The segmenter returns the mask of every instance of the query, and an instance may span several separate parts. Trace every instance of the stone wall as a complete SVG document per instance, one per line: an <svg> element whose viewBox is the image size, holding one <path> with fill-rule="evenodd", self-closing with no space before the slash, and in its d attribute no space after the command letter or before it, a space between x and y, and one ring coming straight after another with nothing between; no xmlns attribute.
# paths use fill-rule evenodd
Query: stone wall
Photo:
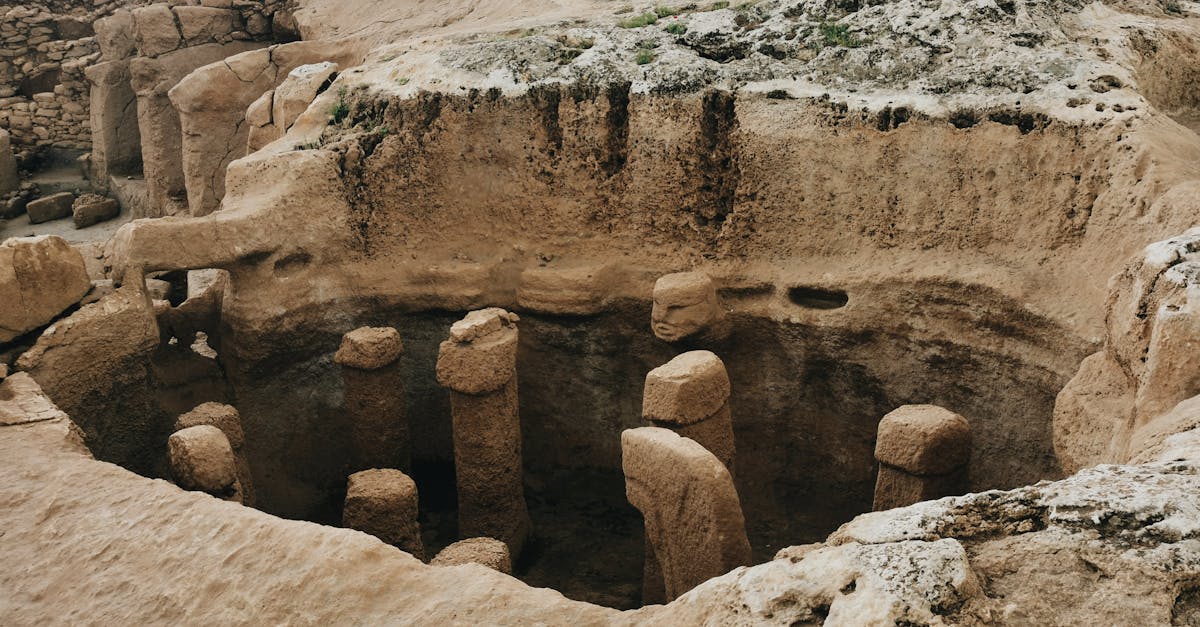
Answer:
<svg viewBox="0 0 1200 627"><path fill-rule="evenodd" d="M88 110L88 85L82 69L98 57L98 49L93 36L92 21L121 2L107 2L84 9L75 9L65 14L37 4L20 4L0 10L0 126L9 129L19 162L26 163L41 150L52 148L87 151L91 140Z"/></svg>
<svg viewBox="0 0 1200 627"><path fill-rule="evenodd" d="M91 148L92 135L89 109L90 85L84 74L85 69L100 60L102 47L93 30L94 22L119 10L152 4L147 0L92 0L88 2L68 2L45 0L0 7L0 127L10 130L14 150L20 163L27 168L51 149L86 152ZM296 39L295 26L289 12L283 10L286 0L174 0L169 5L202 5L206 8L235 10L240 16L244 31L234 34L235 38L281 41Z"/></svg>

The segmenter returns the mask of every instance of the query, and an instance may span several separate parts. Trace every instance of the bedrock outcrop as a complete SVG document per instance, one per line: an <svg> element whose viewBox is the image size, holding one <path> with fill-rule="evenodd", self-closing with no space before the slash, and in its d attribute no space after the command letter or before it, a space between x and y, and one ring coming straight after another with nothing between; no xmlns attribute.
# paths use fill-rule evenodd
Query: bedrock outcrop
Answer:
<svg viewBox="0 0 1200 627"><path fill-rule="evenodd" d="M1192 497L1200 488L1200 470L1194 458L1135 466L1099 466L1058 482L949 498L861 516L843 526L823 544L789 547L771 561L714 578L669 604L624 613L567 600L551 590L531 588L484 566L427 566L377 539L355 532L282 519L142 477L80 454L78 446L63 439L63 418L0 428L0 470L11 479L0 484L0 549L24 568L0 570L0 612L18 623L41 622L65 615L84 615L99 622L286 620L300 613L316 621L411 622L580 625L777 624L965 624L1184 624L1200 615L1195 582L1200 575L1200 510ZM61 542L63 535L88 541ZM38 524L49 515L55 524Z"/></svg>

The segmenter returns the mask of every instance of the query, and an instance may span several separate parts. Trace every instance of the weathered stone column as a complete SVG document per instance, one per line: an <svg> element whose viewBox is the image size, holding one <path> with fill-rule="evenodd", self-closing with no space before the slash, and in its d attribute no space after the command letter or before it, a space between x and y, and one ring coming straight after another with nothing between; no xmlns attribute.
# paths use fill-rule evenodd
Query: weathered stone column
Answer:
<svg viewBox="0 0 1200 627"><path fill-rule="evenodd" d="M354 456L352 463L354 470L372 468L391 468L410 469L410 445L405 411L404 384L399 359L403 352L403 345L398 331L390 327L361 327L345 334L333 361L341 366L343 382L343 405L350 425Z"/></svg>
<svg viewBox="0 0 1200 627"><path fill-rule="evenodd" d="M728 403L731 387L724 363L711 351L690 351L676 357L666 364L651 371L646 377L643 400L643 417L655 426L669 429L700 444L716 456L732 475L734 471L735 448L730 409ZM662 573L652 544L647 536L646 540L643 579L643 602L647 604L666 603Z"/></svg>
<svg viewBox="0 0 1200 627"><path fill-rule="evenodd" d="M472 563L476 563L506 574L512 574L512 568L511 559L507 545L501 541L485 537L479 537L462 540L454 543L441 550L429 563L436 566L451 566Z"/></svg>
<svg viewBox="0 0 1200 627"><path fill-rule="evenodd" d="M910 505L917 502L965 493L967 489L967 466L970 457L971 443L970 426L964 417L937 406L931 405L905 405L887 414L879 424L874 458L879 462L879 471L875 488L873 509L877 511Z"/></svg>
<svg viewBox="0 0 1200 627"><path fill-rule="evenodd" d="M240 415L237 409L229 405L213 402L207 402L178 417L174 426L175 432L199 425L209 425L220 429L227 439L234 454L236 467L236 474L242 496L242 504L253 506L256 500L248 462L243 449L245 440Z"/></svg>
<svg viewBox="0 0 1200 627"><path fill-rule="evenodd" d="M666 601L673 600L702 582L751 562L751 552L739 499L728 470L714 455L702 446L669 430L655 427L645 427L623 431L622 435L623 469L625 474L627 499L644 515L646 535L661 566Z"/></svg>
<svg viewBox="0 0 1200 627"><path fill-rule="evenodd" d="M451 327L450 339L441 343L436 372L439 384L450 389L458 496L459 534L466 537L485 536L506 542L514 559L519 556L530 527L523 490L521 443L516 380L517 316L502 309L491 308L472 312Z"/></svg>
<svg viewBox="0 0 1200 627"><path fill-rule="evenodd" d="M168 439L168 451L172 475L180 487L187 490L201 491L225 500L242 502L241 490L237 478L236 462L229 440L219 428L209 425L198 425L175 432Z"/></svg>
<svg viewBox="0 0 1200 627"><path fill-rule="evenodd" d="M399 470L391 469L371 469L352 474L349 478L343 513L343 523L345 527L358 530L375 536L383 541L411 554L418 559L425 559L418 520L418 490L412 479Z"/></svg>

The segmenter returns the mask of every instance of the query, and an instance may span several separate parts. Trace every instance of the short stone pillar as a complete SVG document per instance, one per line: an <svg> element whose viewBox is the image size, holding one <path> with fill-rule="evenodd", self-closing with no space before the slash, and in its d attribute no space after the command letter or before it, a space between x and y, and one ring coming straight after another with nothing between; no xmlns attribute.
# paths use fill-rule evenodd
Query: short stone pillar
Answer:
<svg viewBox="0 0 1200 627"><path fill-rule="evenodd" d="M383 541L411 554L418 559L425 559L418 520L418 490L412 479L399 470L391 469L371 469L352 474L349 478L343 512L343 526L376 536Z"/></svg>
<svg viewBox="0 0 1200 627"><path fill-rule="evenodd" d="M352 463L353 469L378 468L391 468L410 469L411 452L405 411L404 382L400 367L399 359L403 352L403 345L398 331L390 327L362 327L346 333L333 360L341 366L343 382L343 405L350 428L354 457Z"/></svg>
<svg viewBox="0 0 1200 627"><path fill-rule="evenodd" d="M658 279L653 290L653 304L651 316L651 327L656 337L666 342L699 341L718 341L725 338L729 331L724 311L720 305L715 285L711 278L700 272L682 272L665 275Z"/></svg>
<svg viewBox="0 0 1200 627"><path fill-rule="evenodd" d="M732 473L735 449L729 401L731 386L724 363L712 351L687 351L648 373L645 382L642 413L644 418L656 426L670 429L697 442L715 455Z"/></svg>
<svg viewBox="0 0 1200 627"><path fill-rule="evenodd" d="M247 458L243 450L245 439L240 414L237 409L229 405L213 402L207 402L178 417L173 430L178 431L201 425L209 425L220 429L229 442L235 458L237 480L241 490L243 504L251 506L255 503L255 495Z"/></svg>
<svg viewBox="0 0 1200 627"><path fill-rule="evenodd" d="M240 485L238 484L236 461L229 440L219 428L209 425L198 425L177 431L168 438L168 451L172 475L179 486L187 490L202 491L222 499L238 502L242 501Z"/></svg>
<svg viewBox="0 0 1200 627"><path fill-rule="evenodd" d="M874 495L873 509L877 511L901 507L927 500L965 493L967 489L968 465L971 447L970 426L964 417L937 406L931 405L905 405L887 414L879 423L874 457L880 464Z"/></svg>
<svg viewBox="0 0 1200 627"><path fill-rule="evenodd" d="M451 327L450 339L441 343L436 370L438 383L450 391L458 499L459 534L466 537L485 536L506 542L514 559L519 556L531 527L523 491L521 443L516 376L517 316L502 309L490 308L472 312Z"/></svg>
<svg viewBox="0 0 1200 627"><path fill-rule="evenodd" d="M505 574L512 575L512 563L507 544L495 539L484 537L478 537L458 541L448 546L440 552L429 563L436 566L451 566L472 563L477 563Z"/></svg>
<svg viewBox="0 0 1200 627"><path fill-rule="evenodd" d="M669 430L655 427L625 430L622 434L622 465L625 476L627 499L643 514L646 535L661 567L665 601L671 601L704 581L751 563L751 552L739 499L729 471L714 455L702 446Z"/></svg>

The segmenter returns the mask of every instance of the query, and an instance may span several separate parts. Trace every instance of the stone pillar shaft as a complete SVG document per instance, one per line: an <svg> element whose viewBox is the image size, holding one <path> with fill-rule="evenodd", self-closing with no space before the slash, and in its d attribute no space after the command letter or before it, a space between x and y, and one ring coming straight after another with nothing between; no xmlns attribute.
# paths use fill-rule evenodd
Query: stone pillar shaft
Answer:
<svg viewBox="0 0 1200 627"><path fill-rule="evenodd" d="M458 497L459 537L487 536L506 543L514 559L519 556L531 528L524 496L516 374L517 316L500 309L486 309L471 313L451 328L451 339L441 344L437 368L438 382L450 390Z"/></svg>

